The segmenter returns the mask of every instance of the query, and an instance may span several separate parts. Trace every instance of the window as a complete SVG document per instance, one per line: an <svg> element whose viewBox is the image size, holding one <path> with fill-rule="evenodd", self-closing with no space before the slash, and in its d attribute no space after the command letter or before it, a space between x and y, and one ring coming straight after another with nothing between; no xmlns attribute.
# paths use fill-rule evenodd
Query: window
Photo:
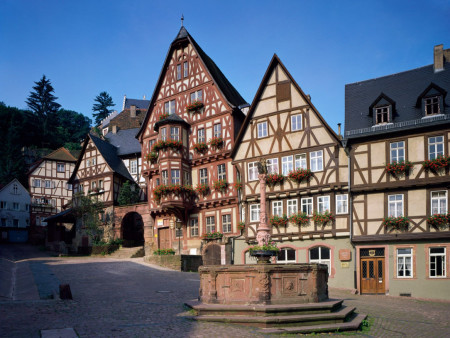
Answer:
<svg viewBox="0 0 450 338"><path fill-rule="evenodd" d="M330 196L319 196L318 198L317 196L318 207L318 211L319 213L323 213L328 210L329 212L330 210Z"/></svg>
<svg viewBox="0 0 450 338"><path fill-rule="evenodd" d="M93 191L96 187L96 181L92 181L94 182L91 182L91 187Z"/></svg>
<svg viewBox="0 0 450 338"><path fill-rule="evenodd" d="M293 156L292 155L288 156L282 157L282 174L286 176L293 170Z"/></svg>
<svg viewBox="0 0 450 338"><path fill-rule="evenodd" d="M7 202L5 201L0 201L0 208L3 209L7 209Z"/></svg>
<svg viewBox="0 0 450 338"><path fill-rule="evenodd" d="M176 72L177 80L180 80L181 78L181 64L177 64L176 68Z"/></svg>
<svg viewBox="0 0 450 338"><path fill-rule="evenodd" d="M86 167L90 167L91 166L91 162L90 159L87 159L86 162Z"/></svg>
<svg viewBox="0 0 450 338"><path fill-rule="evenodd" d="M298 203L297 199L290 199L292 200L287 200L287 216L289 217L292 215L297 213L298 211Z"/></svg>
<svg viewBox="0 0 450 338"><path fill-rule="evenodd" d="M161 128L160 131L161 140L166 141L167 137L167 135L166 128Z"/></svg>
<svg viewBox="0 0 450 338"><path fill-rule="evenodd" d="M432 215L437 214L446 214L447 212L447 192L445 191L434 191L432 192L431 193L431 213Z"/></svg>
<svg viewBox="0 0 450 338"><path fill-rule="evenodd" d="M283 208L282 201L276 201L272 202L272 215L275 216L282 216L283 212Z"/></svg>
<svg viewBox="0 0 450 338"><path fill-rule="evenodd" d="M167 185L168 183L168 172L167 170L163 170L162 173L162 183L163 185Z"/></svg>
<svg viewBox="0 0 450 338"><path fill-rule="evenodd" d="M30 205L29 204L25 204L25 210L28 212L30 209Z"/></svg>
<svg viewBox="0 0 450 338"><path fill-rule="evenodd" d="M62 163L57 163L57 172L64 172L64 164Z"/></svg>
<svg viewBox="0 0 450 338"><path fill-rule="evenodd" d="M391 156L390 163L404 161L405 159L405 150L404 141L399 141L401 142L395 142L390 144L390 152Z"/></svg>
<svg viewBox="0 0 450 338"><path fill-rule="evenodd" d="M231 222L231 215L229 214L225 215L222 215L222 229L223 233L228 233L232 231Z"/></svg>
<svg viewBox="0 0 450 338"><path fill-rule="evenodd" d="M425 113L427 116L430 115L439 114L440 112L439 101L439 97L437 96L433 97L426 98L424 99L425 109Z"/></svg>
<svg viewBox="0 0 450 338"><path fill-rule="evenodd" d="M158 186L160 185L160 178L156 178L156 183L155 181L157 187Z"/></svg>
<svg viewBox="0 0 450 338"><path fill-rule="evenodd" d="M91 159L91 161L92 163L90 164L95 165L96 165L96 158L95 157Z"/></svg>
<svg viewBox="0 0 450 338"><path fill-rule="evenodd" d="M33 179L33 187L38 188L42 187L41 186L41 180L37 179Z"/></svg>
<svg viewBox="0 0 450 338"><path fill-rule="evenodd" d="M256 124L258 125L257 126L257 137L260 138L267 137L268 135L267 125L267 121Z"/></svg>
<svg viewBox="0 0 450 338"><path fill-rule="evenodd" d="M150 140L149 141L149 151L152 151L153 145L155 144L156 140L154 139Z"/></svg>
<svg viewBox="0 0 450 338"><path fill-rule="evenodd" d="M45 180L45 188L51 188L52 186L52 181L48 180Z"/></svg>
<svg viewBox="0 0 450 338"><path fill-rule="evenodd" d="M403 194L399 194L397 195L389 195L388 198L388 216L399 217L403 216L404 215L403 210Z"/></svg>
<svg viewBox="0 0 450 338"><path fill-rule="evenodd" d="M250 207L250 221L253 222L259 222L260 218L260 204L251 204Z"/></svg>
<svg viewBox="0 0 450 338"><path fill-rule="evenodd" d="M267 159L266 164L267 169L267 173L269 174L273 173L278 174L279 170L278 163L278 158L273 158L271 159Z"/></svg>
<svg viewBox="0 0 450 338"><path fill-rule="evenodd" d="M205 130L204 128L200 128L199 130L198 128L197 136L198 140L196 141L199 143L205 143Z"/></svg>
<svg viewBox="0 0 450 338"><path fill-rule="evenodd" d="M13 202L13 210L19 210L19 203L15 202Z"/></svg>
<svg viewBox="0 0 450 338"><path fill-rule="evenodd" d="M180 140L179 129L178 127L170 127L171 137L172 140L178 141Z"/></svg>
<svg viewBox="0 0 450 338"><path fill-rule="evenodd" d="M437 247L439 248L429 248L429 276L432 277L436 278L441 277L446 277L446 248L442 247Z"/></svg>
<svg viewBox="0 0 450 338"><path fill-rule="evenodd" d="M226 180L226 168L225 164L221 164L217 166L218 174L218 179L221 180Z"/></svg>
<svg viewBox="0 0 450 338"><path fill-rule="evenodd" d="M311 197L307 197L309 198L302 198L301 201L301 211L309 216L311 216L313 213L313 198Z"/></svg>
<svg viewBox="0 0 450 338"><path fill-rule="evenodd" d="M66 183L66 190L67 190L71 191L73 188L72 184L68 183Z"/></svg>
<svg viewBox="0 0 450 338"><path fill-rule="evenodd" d="M330 275L331 271L331 270L330 249L325 247L317 247L309 250L309 259L310 263L314 263L325 264L328 266L328 272Z"/></svg>
<svg viewBox="0 0 450 338"><path fill-rule="evenodd" d="M411 248L398 248L397 251L397 277L400 278L413 278L412 263L412 258L413 260L412 253L413 249Z"/></svg>
<svg viewBox="0 0 450 338"><path fill-rule="evenodd" d="M190 220L190 229L191 237L195 237L198 236L199 232L198 225L198 218L193 218L191 219Z"/></svg>
<svg viewBox="0 0 450 338"><path fill-rule="evenodd" d="M202 90L199 90L194 92L190 94L191 103L192 103L196 101L202 102L203 101L202 96L203 96L202 94Z"/></svg>
<svg viewBox="0 0 450 338"><path fill-rule="evenodd" d="M188 171L184 171L184 179L183 183L186 184L191 184L190 175L190 174Z"/></svg>
<svg viewBox="0 0 450 338"><path fill-rule="evenodd" d="M389 121L389 106L385 106L383 107L375 108L376 122L376 124L388 123Z"/></svg>
<svg viewBox="0 0 450 338"><path fill-rule="evenodd" d="M188 77L188 69L189 71L188 63L186 60L183 64L183 75L185 78Z"/></svg>
<svg viewBox="0 0 450 338"><path fill-rule="evenodd" d="M130 163L130 173L132 174L136 174L137 172L137 160L131 160Z"/></svg>
<svg viewBox="0 0 450 338"><path fill-rule="evenodd" d="M219 138L223 137L222 136L222 126L219 122L218 124L214 124L214 137Z"/></svg>
<svg viewBox="0 0 450 338"><path fill-rule="evenodd" d="M13 219L13 227L18 227L19 225L19 220L17 219Z"/></svg>
<svg viewBox="0 0 450 338"><path fill-rule="evenodd" d="M7 225L7 219L5 218L1 218L1 226L6 227Z"/></svg>
<svg viewBox="0 0 450 338"><path fill-rule="evenodd" d="M98 184L99 189L103 189L104 188L103 181L104 180L100 180L99 179Z"/></svg>
<svg viewBox="0 0 450 338"><path fill-rule="evenodd" d="M171 180L172 184L179 184L181 183L180 174L180 170L178 169L172 169L171 172Z"/></svg>
<svg viewBox="0 0 450 338"><path fill-rule="evenodd" d="M167 102L165 102L165 113L168 114L174 114L175 112L175 100L171 100Z"/></svg>
<svg viewBox="0 0 450 338"><path fill-rule="evenodd" d="M318 171L322 171L323 169L323 152L321 149L320 151L312 152L311 151L310 158L310 165L311 171L315 172Z"/></svg>
<svg viewBox="0 0 450 338"><path fill-rule="evenodd" d="M347 214L348 212L348 195L346 194L342 194L344 195L336 195L336 213L339 214Z"/></svg>
<svg viewBox="0 0 450 338"><path fill-rule="evenodd" d="M258 178L258 173L257 162L252 162L248 163L248 180L250 181L257 180Z"/></svg>
<svg viewBox="0 0 450 338"><path fill-rule="evenodd" d="M430 137L428 140L428 156L429 160L433 160L435 159L439 156L443 156L444 154L444 143L443 136L438 136L434 137Z"/></svg>
<svg viewBox="0 0 450 338"><path fill-rule="evenodd" d="M14 183L13 186L13 194L17 195L18 193L18 188L17 184Z"/></svg>
<svg viewBox="0 0 450 338"><path fill-rule="evenodd" d="M291 131L297 131L302 129L302 115L300 114L295 115L291 116Z"/></svg>
<svg viewBox="0 0 450 338"><path fill-rule="evenodd" d="M206 217L206 232L215 232L215 217L213 216L210 216Z"/></svg>
<svg viewBox="0 0 450 338"><path fill-rule="evenodd" d="M307 169L306 154L297 154L299 155L295 155L295 169L300 169L298 168Z"/></svg>
<svg viewBox="0 0 450 338"><path fill-rule="evenodd" d="M296 252L294 249L290 248L281 248L279 252L278 253L277 259L277 263L296 263Z"/></svg>
<svg viewBox="0 0 450 338"><path fill-rule="evenodd" d="M199 170L200 176L200 184L207 184L208 182L208 178L207 169L205 168Z"/></svg>

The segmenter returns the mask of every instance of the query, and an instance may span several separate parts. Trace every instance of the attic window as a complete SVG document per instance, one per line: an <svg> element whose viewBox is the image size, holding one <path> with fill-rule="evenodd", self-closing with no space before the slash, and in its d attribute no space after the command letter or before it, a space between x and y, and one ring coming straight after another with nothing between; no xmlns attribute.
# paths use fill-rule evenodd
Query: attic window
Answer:
<svg viewBox="0 0 450 338"><path fill-rule="evenodd" d="M433 115L440 114L440 110L439 101L440 97L438 96L432 96L434 97L429 97L424 99L425 115L428 116Z"/></svg>
<svg viewBox="0 0 450 338"><path fill-rule="evenodd" d="M381 124L388 123L389 121L389 106L385 106L376 108L375 109L376 124Z"/></svg>
<svg viewBox="0 0 450 338"><path fill-rule="evenodd" d="M282 83L278 83L276 89L276 94L277 100L278 102L283 101L290 100L291 96L290 87L290 82L284 82Z"/></svg>

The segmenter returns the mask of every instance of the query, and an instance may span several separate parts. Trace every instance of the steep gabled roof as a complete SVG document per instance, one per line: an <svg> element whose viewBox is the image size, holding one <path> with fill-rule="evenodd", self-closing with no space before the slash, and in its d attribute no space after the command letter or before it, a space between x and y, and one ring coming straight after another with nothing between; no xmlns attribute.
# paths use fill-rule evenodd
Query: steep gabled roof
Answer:
<svg viewBox="0 0 450 338"><path fill-rule="evenodd" d="M132 128L134 129L118 130L116 134L110 132L105 135L105 138L109 141L111 145L115 146L117 149L117 156L124 156L134 154L141 154L141 146L139 142L135 137L136 133L138 132L138 128Z"/></svg>
<svg viewBox="0 0 450 338"><path fill-rule="evenodd" d="M77 160L66 148L62 147L45 156L42 158L49 160L59 161L72 162L76 162Z"/></svg>
<svg viewBox="0 0 450 338"><path fill-rule="evenodd" d="M15 178L14 179L10 181L10 182L3 186L2 184L0 187L0 193L8 188L11 184L16 183L28 194L29 194L28 190L20 183L20 181Z"/></svg>
<svg viewBox="0 0 450 338"><path fill-rule="evenodd" d="M274 54L265 73L258 89L253 100L239 133L235 142L231 155L233 158L240 144L248 126L253 117L255 110L267 83L273 71L278 64L283 70L296 89L297 89L303 98L310 106L324 126L339 143L340 139L334 131L323 118L307 96L296 82L279 58L276 54Z"/></svg>
<svg viewBox="0 0 450 338"><path fill-rule="evenodd" d="M145 110L149 108L150 101L148 100L142 99L135 99L125 98L123 106L123 110L126 109L130 109L130 107L134 105L138 109L145 109Z"/></svg>
<svg viewBox="0 0 450 338"><path fill-rule="evenodd" d="M192 44L202 62L205 66L208 73L216 84L218 89L223 95L225 99L232 108L237 108L240 106L247 104L246 102L217 66L211 58L203 51L190 34L189 34L183 25L170 47L167 54L162 68L150 102L148 110L143 123L136 137L138 138L143 131L147 123L150 116L151 108L156 100L159 89L164 78L164 75L168 66L172 52L178 45L182 41L186 40Z"/></svg>

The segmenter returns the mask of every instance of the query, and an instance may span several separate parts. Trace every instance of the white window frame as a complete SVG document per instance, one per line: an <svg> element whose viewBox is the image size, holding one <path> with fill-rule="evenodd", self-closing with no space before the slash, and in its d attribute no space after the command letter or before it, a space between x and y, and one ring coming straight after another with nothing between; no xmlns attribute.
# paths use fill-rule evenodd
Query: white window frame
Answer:
<svg viewBox="0 0 450 338"><path fill-rule="evenodd" d="M199 225L198 218L191 218L190 221L190 236L193 237L198 237L199 233Z"/></svg>
<svg viewBox="0 0 450 338"><path fill-rule="evenodd" d="M178 141L180 140L180 129L177 127L170 127L171 139L171 140Z"/></svg>
<svg viewBox="0 0 450 338"><path fill-rule="evenodd" d="M65 171L65 167L64 163L57 163L57 172L63 172Z"/></svg>
<svg viewBox="0 0 450 338"><path fill-rule="evenodd" d="M232 232L231 215L232 214L226 214L222 215L222 229L223 233L228 233Z"/></svg>
<svg viewBox="0 0 450 338"><path fill-rule="evenodd" d="M268 174L278 174L279 172L278 158L270 158L272 159L267 159L266 163L267 171Z"/></svg>
<svg viewBox="0 0 450 338"><path fill-rule="evenodd" d="M291 131L298 131L302 130L302 114L296 114L291 116Z"/></svg>
<svg viewBox="0 0 450 338"><path fill-rule="evenodd" d="M216 123L216 125L215 123L213 127L214 137L217 138L221 138L222 136L222 124L220 123Z"/></svg>
<svg viewBox="0 0 450 338"><path fill-rule="evenodd" d="M182 67L181 63L180 63L176 65L176 77L177 81L180 80L181 80L182 76Z"/></svg>
<svg viewBox="0 0 450 338"><path fill-rule="evenodd" d="M319 151L314 151L310 153L310 168L312 172L316 172L324 170L323 169L323 150L317 150Z"/></svg>
<svg viewBox="0 0 450 338"><path fill-rule="evenodd" d="M166 170L162 170L161 175L162 186L163 185L168 185L169 181L168 183L168 171Z"/></svg>
<svg viewBox="0 0 450 338"><path fill-rule="evenodd" d="M293 155L288 155L290 156L286 156L282 157L282 174L286 176L290 173L289 172L293 171L294 165L293 159Z"/></svg>
<svg viewBox="0 0 450 338"><path fill-rule="evenodd" d="M348 194L338 194L340 195L336 195L336 214L347 214L348 212Z"/></svg>
<svg viewBox="0 0 450 338"><path fill-rule="evenodd" d="M428 138L428 158L429 160L433 160L440 156L443 156L445 151L444 142L444 137L442 136L434 136Z"/></svg>
<svg viewBox="0 0 450 338"><path fill-rule="evenodd" d="M137 160L130 160L130 173L132 174L136 174L137 172Z"/></svg>
<svg viewBox="0 0 450 338"><path fill-rule="evenodd" d="M287 247L283 248L280 248L279 254L277 256L277 264L281 264L296 263L297 261L297 250ZM289 260L288 257L288 251L292 252L293 250L294 254L294 259ZM279 255L284 252L284 258L286 259L279 259Z"/></svg>
<svg viewBox="0 0 450 338"><path fill-rule="evenodd" d="M208 184L208 172L207 168L202 168L200 169L199 170L199 180L200 184Z"/></svg>
<svg viewBox="0 0 450 338"><path fill-rule="evenodd" d="M306 153L301 153L303 154L296 154L295 157L295 169L297 169L301 168L306 170L307 168L307 158Z"/></svg>
<svg viewBox="0 0 450 338"><path fill-rule="evenodd" d="M172 100L165 102L164 107L164 113L168 114L170 115L175 113L176 107L176 102L175 100Z"/></svg>
<svg viewBox="0 0 450 338"><path fill-rule="evenodd" d="M216 232L215 221L215 216L206 216L206 231L207 233L211 233Z"/></svg>
<svg viewBox="0 0 450 338"><path fill-rule="evenodd" d="M172 184L181 184L181 177L180 170L178 169L171 169L171 180Z"/></svg>
<svg viewBox="0 0 450 338"><path fill-rule="evenodd" d="M45 188L47 189L51 189L52 187L52 181L50 180L45 180Z"/></svg>
<svg viewBox="0 0 450 338"><path fill-rule="evenodd" d="M446 214L448 209L448 206L447 191L431 191L430 194L431 211L431 215L440 214Z"/></svg>
<svg viewBox="0 0 450 338"><path fill-rule="evenodd" d="M397 141L399 142L394 142L390 143L390 163L405 161L405 142L403 141Z"/></svg>
<svg viewBox="0 0 450 338"><path fill-rule="evenodd" d="M396 249L397 257L397 270L396 274L397 278L404 278L408 279L409 278L413 278L414 274L413 270L414 266L413 261L413 248L398 248ZM399 271L403 271L403 274L406 274L406 262L407 258L410 258L410 275L408 276L405 275L401 276ZM408 253L400 253L400 250L410 250L410 252ZM400 269L402 268L403 270Z"/></svg>
<svg viewBox="0 0 450 338"><path fill-rule="evenodd" d="M250 215L250 222L259 222L260 220L260 205L259 203L257 204L250 204L250 209L249 207Z"/></svg>
<svg viewBox="0 0 450 338"><path fill-rule="evenodd" d="M41 186L41 180L39 179L33 179L33 187L36 188L40 188Z"/></svg>
<svg viewBox="0 0 450 338"><path fill-rule="evenodd" d="M446 271L447 273L446 267L447 255L446 257L447 252L445 247L430 247L429 250L429 277L432 278L446 278ZM440 276L436 275L437 267L437 263L438 265L437 258L440 257L441 259L441 269L444 273ZM431 250L434 249L443 249L443 253L432 253ZM434 275L432 275L432 271L434 271Z"/></svg>
<svg viewBox="0 0 450 338"><path fill-rule="evenodd" d="M200 143L205 143L205 129L203 128L199 128L197 132L197 142Z"/></svg>
<svg viewBox="0 0 450 338"><path fill-rule="evenodd" d="M249 162L248 165L248 181L253 181L258 179L258 169L257 162Z"/></svg>
<svg viewBox="0 0 450 338"><path fill-rule="evenodd" d="M189 69L189 65L187 61L183 62L183 76L184 78L188 77L189 71L188 73Z"/></svg>
<svg viewBox="0 0 450 338"><path fill-rule="evenodd" d="M287 216L289 217L298 212L298 200L296 199L290 199L288 200L287 201Z"/></svg>
<svg viewBox="0 0 450 338"><path fill-rule="evenodd" d="M166 141L167 137L167 130L164 126L164 128L161 128L160 131L160 137L162 141Z"/></svg>
<svg viewBox="0 0 450 338"><path fill-rule="evenodd" d="M226 164L220 164L217 166L218 178L220 180L226 180Z"/></svg>
<svg viewBox="0 0 450 338"><path fill-rule="evenodd" d="M197 90L199 91L192 92L190 96L191 103L196 102L194 101L202 102L203 100L203 95L202 90Z"/></svg>
<svg viewBox="0 0 450 338"><path fill-rule="evenodd" d="M313 212L313 197L304 197L306 198L301 198L301 211L309 216L312 216Z"/></svg>
<svg viewBox="0 0 450 338"><path fill-rule="evenodd" d="M388 195L388 216L397 217L402 217L404 214L404 195L402 194L397 194L393 195Z"/></svg>
<svg viewBox="0 0 450 338"><path fill-rule="evenodd" d="M317 199L317 210L319 213L323 213L328 210L329 212L330 210L330 196L328 195L324 195L326 196L318 196Z"/></svg>
<svg viewBox="0 0 450 338"><path fill-rule="evenodd" d="M326 264L328 267L328 273L330 276L331 272L331 249L327 247L323 246L319 246L317 247L309 248L308 252L309 262L310 263ZM311 256L311 250L316 249L318 248L319 250L318 249L319 254L319 258L317 259L312 259ZM329 254L329 258L328 259L322 258L322 250L324 249L328 250Z"/></svg>
<svg viewBox="0 0 450 338"><path fill-rule="evenodd" d="M283 202L281 201L273 201L272 204L272 215L275 216L282 216L283 214Z"/></svg>
<svg viewBox="0 0 450 338"><path fill-rule="evenodd" d="M257 138L263 138L268 136L268 125L267 121L262 121L264 122L257 123Z"/></svg>

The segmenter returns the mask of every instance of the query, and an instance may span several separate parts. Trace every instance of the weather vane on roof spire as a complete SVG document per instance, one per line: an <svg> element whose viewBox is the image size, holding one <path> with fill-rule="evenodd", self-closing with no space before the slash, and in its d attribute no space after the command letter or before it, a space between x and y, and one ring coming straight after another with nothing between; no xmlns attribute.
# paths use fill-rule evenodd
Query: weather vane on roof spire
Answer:
<svg viewBox="0 0 450 338"><path fill-rule="evenodd" d="M183 27L184 16L182 13L181 20L181 27Z"/></svg>

